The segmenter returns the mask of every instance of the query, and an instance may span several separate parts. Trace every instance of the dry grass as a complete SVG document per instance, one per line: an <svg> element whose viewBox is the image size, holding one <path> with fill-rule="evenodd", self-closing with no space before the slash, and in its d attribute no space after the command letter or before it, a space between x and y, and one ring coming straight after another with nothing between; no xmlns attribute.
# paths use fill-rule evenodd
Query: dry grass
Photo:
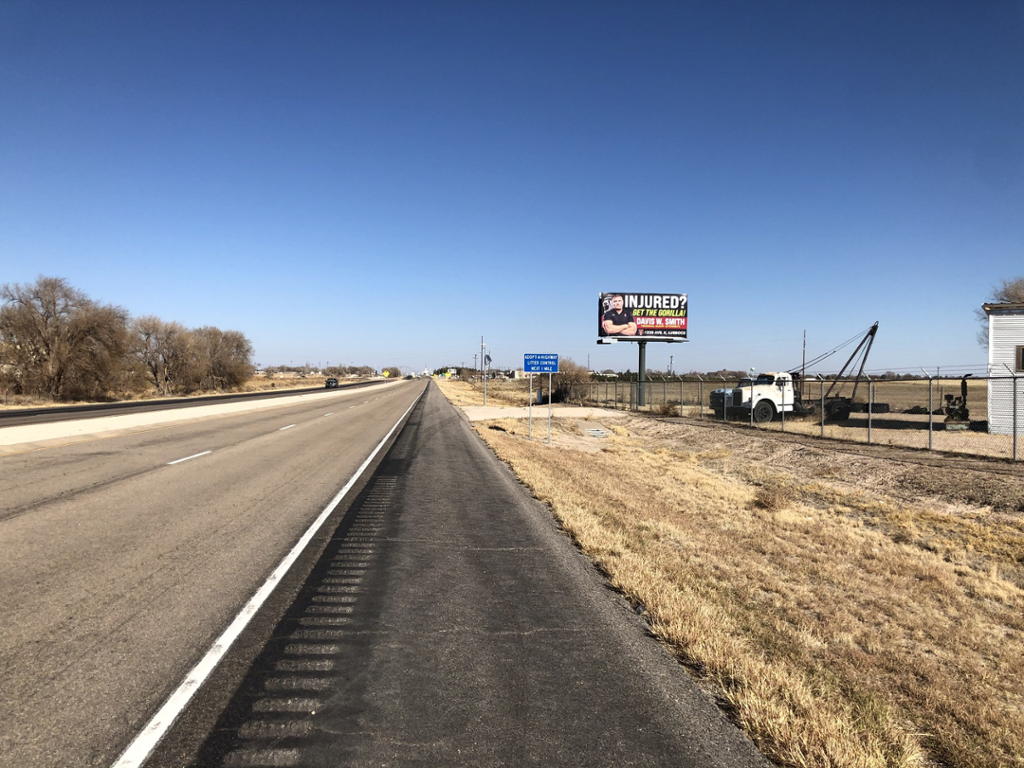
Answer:
<svg viewBox="0 0 1024 768"><path fill-rule="evenodd" d="M755 505L767 511L776 512L780 511L790 506L794 499L794 494L789 486L777 484L767 484L755 491L754 500Z"/></svg>
<svg viewBox="0 0 1024 768"><path fill-rule="evenodd" d="M882 492L871 468L863 488L852 482L839 457L829 455L827 446L802 459L806 472L787 471L796 459L744 444L760 436L677 424L654 435L650 420L630 416L594 453L572 449L564 440L551 447L524 439L526 425L504 419L501 431L478 425L481 435L552 510L568 532L622 592L644 607L652 628L770 758L783 766L1024 766L1024 528L1020 515L998 515L986 509L908 501Z"/></svg>
<svg viewBox="0 0 1024 768"><path fill-rule="evenodd" d="M518 380L491 380L487 382L487 404L505 406L528 406L530 397L529 381L524 379ZM438 379L437 383L450 401L457 406L483 405L484 388L482 382L469 382L460 380ZM539 381L535 379L534 397L536 397L536 389L539 385ZM547 388L545 376L544 388Z"/></svg>
<svg viewBox="0 0 1024 768"><path fill-rule="evenodd" d="M956 432L943 430L943 417L935 416L931 441L933 450L946 452L1006 458L1012 457L1013 440L1011 436L969 431ZM897 420L875 416L870 443L924 449L929 447L928 416L901 416ZM825 424L824 434L827 438L866 443L869 439L866 415L856 413L855 417L841 424ZM784 431L817 437L821 435L821 424L813 419L800 419L787 416ZM765 425L757 425L758 429L781 431L783 426L780 419Z"/></svg>

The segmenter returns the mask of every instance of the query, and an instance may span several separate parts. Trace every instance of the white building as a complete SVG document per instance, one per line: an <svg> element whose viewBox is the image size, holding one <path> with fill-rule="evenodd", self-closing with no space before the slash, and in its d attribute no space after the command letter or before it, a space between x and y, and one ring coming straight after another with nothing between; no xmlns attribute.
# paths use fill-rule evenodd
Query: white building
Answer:
<svg viewBox="0 0 1024 768"><path fill-rule="evenodd" d="M1018 436L1024 436L1024 303L1004 303L1000 304L984 304L983 308L987 315L989 324L989 348L988 373L990 377L988 391L988 420L990 433L1011 435L1014 429L1014 412L1016 407L1016 428Z"/></svg>

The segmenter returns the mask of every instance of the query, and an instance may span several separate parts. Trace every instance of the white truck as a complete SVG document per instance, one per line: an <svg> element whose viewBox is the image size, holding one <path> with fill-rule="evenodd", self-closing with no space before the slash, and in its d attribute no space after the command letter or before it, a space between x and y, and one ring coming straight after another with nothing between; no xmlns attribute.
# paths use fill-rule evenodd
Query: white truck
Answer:
<svg viewBox="0 0 1024 768"><path fill-rule="evenodd" d="M852 412L866 412L870 406L871 413L889 413L890 407L885 403L856 401L858 385L867 378L862 374L879 325L876 321L862 336L859 343L838 374L828 379L829 385L827 392L822 379L820 397L816 399L809 392L806 399L801 374L793 372L766 372L751 378L741 379L737 386L715 390L710 394L710 405L718 418L727 418L731 414L742 415L758 423L771 422L779 413L812 414L824 409L824 418L835 421L846 421ZM855 336L838 347L806 363L805 367L819 362L859 338ZM843 378L846 371L856 365L859 358L859 369L852 379ZM843 386L852 381L853 387L850 396L841 396Z"/></svg>
<svg viewBox="0 0 1024 768"><path fill-rule="evenodd" d="M784 372L764 372L753 378L742 379L736 387L722 388L710 392L710 405L717 417L722 418L727 414L740 410L745 412L748 418L752 410L753 421L760 423L771 422L779 413L788 412L807 413L795 389L793 374Z"/></svg>

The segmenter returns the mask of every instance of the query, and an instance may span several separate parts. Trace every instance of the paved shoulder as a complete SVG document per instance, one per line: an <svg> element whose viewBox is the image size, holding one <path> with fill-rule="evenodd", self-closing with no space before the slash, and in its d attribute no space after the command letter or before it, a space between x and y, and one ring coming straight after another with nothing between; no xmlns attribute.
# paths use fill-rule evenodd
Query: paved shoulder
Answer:
<svg viewBox="0 0 1024 768"><path fill-rule="evenodd" d="M324 556L197 759L196 765L429 766L760 766L768 765L753 746L693 684L555 526L547 509L534 500L473 433L435 387L430 387L393 449L343 521Z"/></svg>

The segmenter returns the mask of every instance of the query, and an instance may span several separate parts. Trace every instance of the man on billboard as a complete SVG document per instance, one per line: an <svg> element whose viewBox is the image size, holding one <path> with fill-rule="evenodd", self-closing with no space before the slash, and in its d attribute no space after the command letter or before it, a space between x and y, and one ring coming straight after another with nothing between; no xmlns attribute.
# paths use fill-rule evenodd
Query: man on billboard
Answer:
<svg viewBox="0 0 1024 768"><path fill-rule="evenodd" d="M638 333L632 310L624 307L624 300L622 294L615 294L610 297L611 307L602 315L601 329L604 335L634 336Z"/></svg>

